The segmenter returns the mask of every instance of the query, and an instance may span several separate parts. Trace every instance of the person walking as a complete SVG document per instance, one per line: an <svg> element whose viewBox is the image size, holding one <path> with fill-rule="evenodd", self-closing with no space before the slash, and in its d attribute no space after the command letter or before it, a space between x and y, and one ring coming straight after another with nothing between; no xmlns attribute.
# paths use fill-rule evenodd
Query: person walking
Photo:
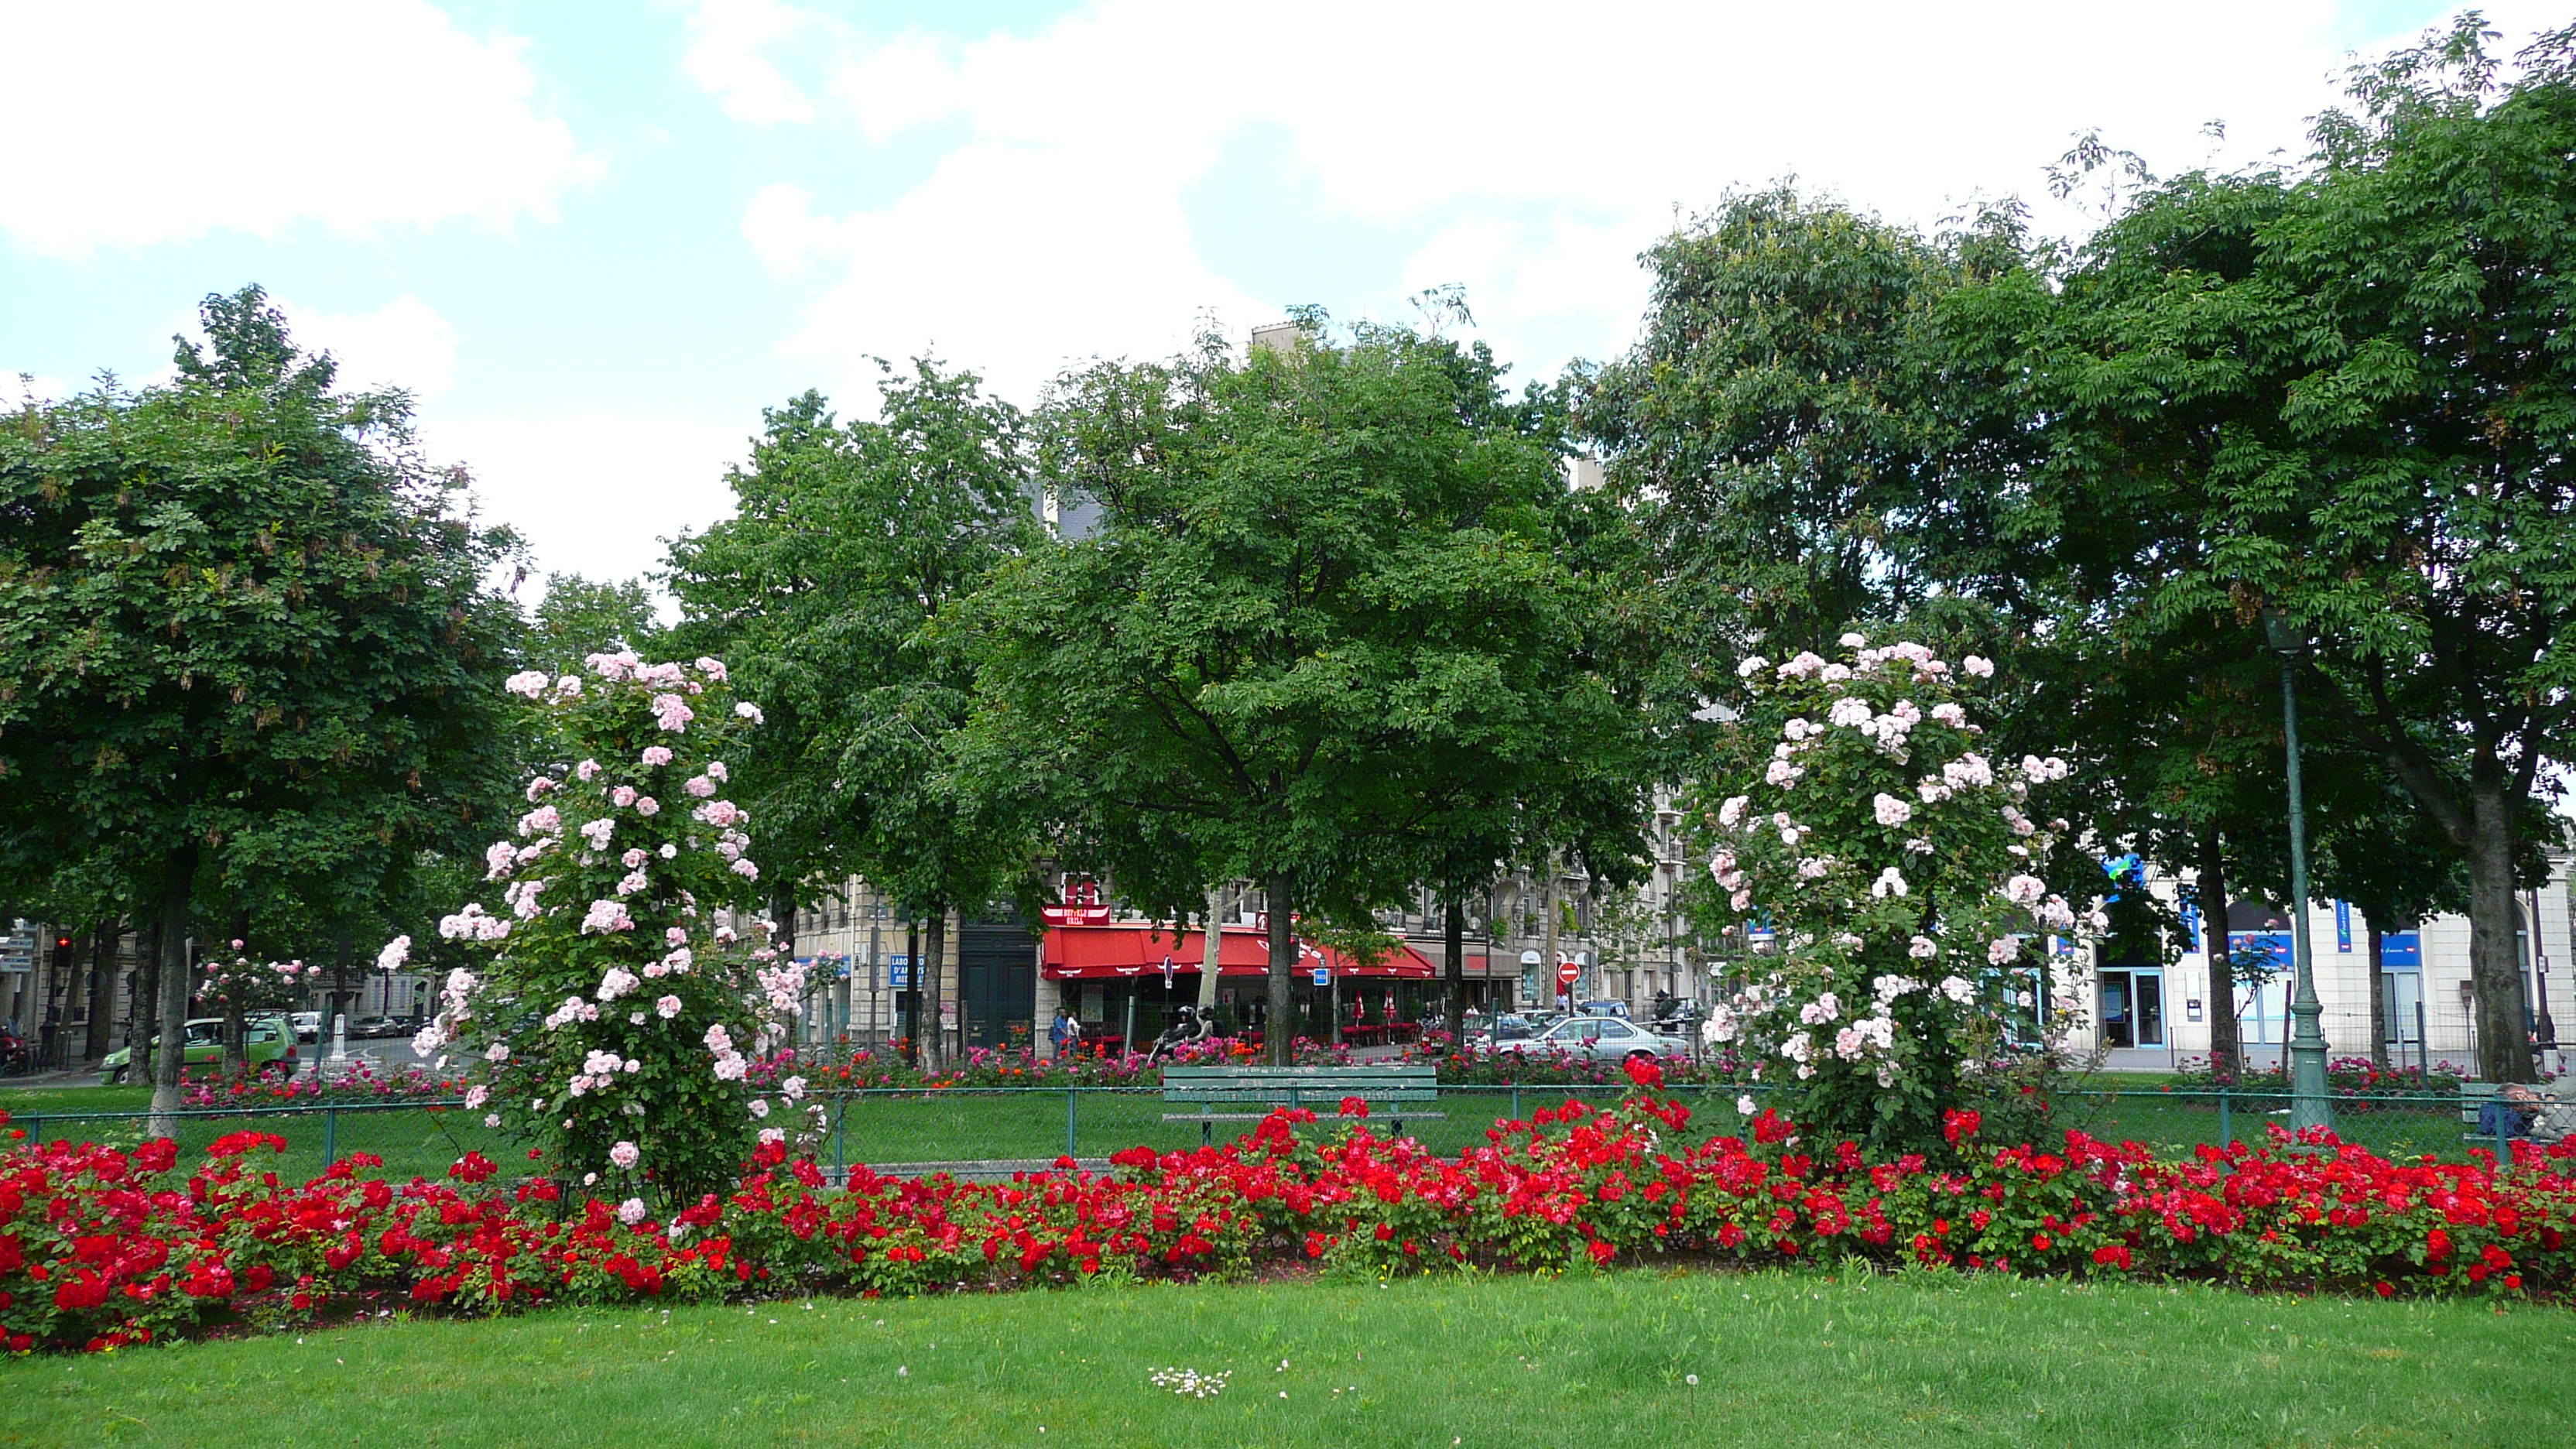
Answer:
<svg viewBox="0 0 2576 1449"><path fill-rule="evenodd" d="M1078 1043L1080 1032L1079 1026L1064 1006L1059 1004L1049 1030L1049 1039L1053 1057L1059 1060L1068 1059L1074 1052Z"/></svg>

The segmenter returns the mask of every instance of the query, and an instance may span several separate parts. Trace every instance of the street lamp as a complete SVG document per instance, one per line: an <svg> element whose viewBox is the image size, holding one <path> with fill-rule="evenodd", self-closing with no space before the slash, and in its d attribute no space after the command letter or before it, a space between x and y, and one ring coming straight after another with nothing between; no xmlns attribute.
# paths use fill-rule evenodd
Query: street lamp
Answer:
<svg viewBox="0 0 2576 1449"><path fill-rule="evenodd" d="M2295 678L2297 663L2308 648L2303 630L2282 611L2267 606L2262 613L2267 642L2282 658L2282 690L2284 710L2290 851L2290 913L2293 925L2294 995L2290 1010L2294 1025L2288 1049L2291 1087L2291 1122L2294 1130L2332 1126L2326 1071L2327 1047L2320 1028L2321 1006L2315 991L2308 921L2308 877Z"/></svg>

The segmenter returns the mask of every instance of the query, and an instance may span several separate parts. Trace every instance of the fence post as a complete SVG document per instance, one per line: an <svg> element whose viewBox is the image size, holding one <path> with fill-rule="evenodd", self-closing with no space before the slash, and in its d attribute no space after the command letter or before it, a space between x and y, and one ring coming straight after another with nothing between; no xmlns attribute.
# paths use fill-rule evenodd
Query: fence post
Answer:
<svg viewBox="0 0 2576 1449"><path fill-rule="evenodd" d="M1078 1100L1078 1088L1067 1087L1067 1109L1064 1152L1067 1157L1076 1156L1076 1143Z"/></svg>
<svg viewBox="0 0 2576 1449"><path fill-rule="evenodd" d="M324 1111L324 1127L322 1153L322 1165L326 1174L336 1159L336 1108L326 1107Z"/></svg>
<svg viewBox="0 0 2576 1449"><path fill-rule="evenodd" d="M28 1144L32 1146L41 1144L43 1140L43 1132L46 1119L40 1115L24 1118Z"/></svg>
<svg viewBox="0 0 2576 1449"><path fill-rule="evenodd" d="M849 1096L846 1092L835 1095L833 1163L834 1169L844 1187L848 1186L848 1175L846 1163L846 1113Z"/></svg>
<svg viewBox="0 0 2576 1449"><path fill-rule="evenodd" d="M1521 1089L1519 1083L1515 1082L1512 1086L1512 1106L1510 1115L1512 1120L1518 1121L1523 1119L1521 1096Z"/></svg>
<svg viewBox="0 0 2576 1449"><path fill-rule="evenodd" d="M2218 1089L2219 1107L2219 1144L2222 1148L2233 1141L2230 1092L2223 1086Z"/></svg>

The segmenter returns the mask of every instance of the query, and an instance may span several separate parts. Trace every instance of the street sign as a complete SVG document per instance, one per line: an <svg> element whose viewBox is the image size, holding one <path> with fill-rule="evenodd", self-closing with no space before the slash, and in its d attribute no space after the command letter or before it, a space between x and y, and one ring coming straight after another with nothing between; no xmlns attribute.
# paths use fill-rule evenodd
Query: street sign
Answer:
<svg viewBox="0 0 2576 1449"><path fill-rule="evenodd" d="M1575 985L1581 975L1581 965L1577 962L1569 960L1560 962L1557 971L1557 979L1561 989L1569 989Z"/></svg>
<svg viewBox="0 0 2576 1449"><path fill-rule="evenodd" d="M889 980L889 989L900 990L910 988L910 959L907 953L891 953L888 958L890 975Z"/></svg>
<svg viewBox="0 0 2576 1449"><path fill-rule="evenodd" d="M1313 984L1318 987L1328 987L1332 980L1332 974L1329 968L1318 967L1314 969L1312 973Z"/></svg>
<svg viewBox="0 0 2576 1449"><path fill-rule="evenodd" d="M36 959L37 941L33 931L19 931L0 936L0 973L28 973L33 971Z"/></svg>

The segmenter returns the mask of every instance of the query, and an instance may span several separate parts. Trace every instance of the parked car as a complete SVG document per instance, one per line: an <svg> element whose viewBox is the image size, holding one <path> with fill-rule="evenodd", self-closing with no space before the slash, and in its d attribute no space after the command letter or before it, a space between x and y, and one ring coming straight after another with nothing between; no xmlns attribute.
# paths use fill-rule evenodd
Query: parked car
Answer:
<svg viewBox="0 0 2576 1449"><path fill-rule="evenodd" d="M1493 1050L1545 1056L1557 1054L1592 1060L1618 1062L1634 1057L1685 1057L1690 1049L1687 1040L1655 1033L1618 1018L1607 1016L1577 1016L1563 1020L1528 1038L1495 1042Z"/></svg>
<svg viewBox="0 0 2576 1449"><path fill-rule="evenodd" d="M352 1038L379 1039L411 1035L415 1029L408 1022L408 1018L400 1016L368 1016L355 1019L350 1023L349 1034Z"/></svg>
<svg viewBox="0 0 2576 1449"><path fill-rule="evenodd" d="M282 1063L291 1070L297 1062L298 1052L291 1023L283 1016L265 1015L249 1019L245 1028L245 1058L254 1073L271 1063ZM190 1067L215 1065L222 1059L221 1034L225 1024L222 1018L200 1018L186 1022L182 1063ZM101 1059L102 1085L122 1084L130 1078L131 1049L121 1049Z"/></svg>
<svg viewBox="0 0 2576 1449"><path fill-rule="evenodd" d="M1626 1002L1610 999L1596 999L1582 1002L1577 1005L1575 1014L1585 1016L1605 1016L1626 1019L1631 1015Z"/></svg>
<svg viewBox="0 0 2576 1449"><path fill-rule="evenodd" d="M1473 1044L1488 1047L1496 1040L1520 1040L1532 1035L1535 1029L1524 1014L1508 1012L1495 1016L1470 1012L1468 1019L1468 1038Z"/></svg>
<svg viewBox="0 0 2576 1449"><path fill-rule="evenodd" d="M290 1013L289 1019L295 1030L299 1041L319 1041L322 1024L322 1014L316 1010Z"/></svg>

